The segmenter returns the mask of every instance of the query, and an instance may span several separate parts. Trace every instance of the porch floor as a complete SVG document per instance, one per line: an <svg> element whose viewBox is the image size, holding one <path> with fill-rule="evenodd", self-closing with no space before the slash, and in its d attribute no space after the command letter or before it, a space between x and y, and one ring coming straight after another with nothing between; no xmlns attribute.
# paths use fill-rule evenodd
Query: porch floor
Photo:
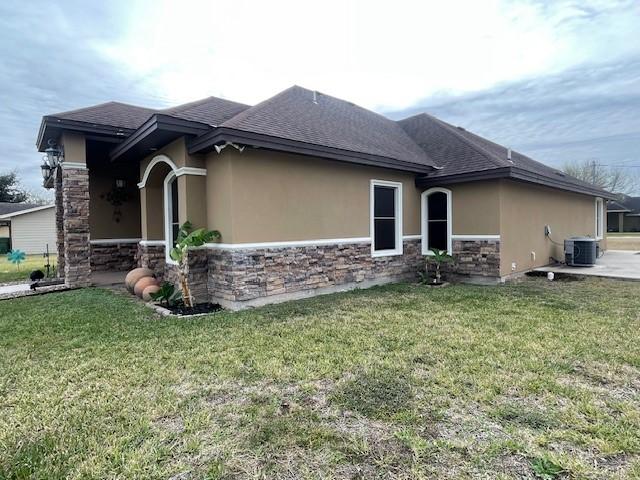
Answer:
<svg viewBox="0 0 640 480"><path fill-rule="evenodd" d="M97 272L91 272L91 281L94 286L101 287L116 287L120 286L124 289L124 283L127 271L101 271Z"/></svg>

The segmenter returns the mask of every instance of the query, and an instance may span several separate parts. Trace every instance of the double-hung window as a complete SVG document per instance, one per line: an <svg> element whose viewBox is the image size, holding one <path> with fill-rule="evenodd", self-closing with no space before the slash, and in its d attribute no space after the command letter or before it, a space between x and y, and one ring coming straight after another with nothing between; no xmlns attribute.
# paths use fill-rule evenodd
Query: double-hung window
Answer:
<svg viewBox="0 0 640 480"><path fill-rule="evenodd" d="M371 222L370 226L372 245L372 255L376 256L397 255L402 254L403 249L402 244L402 184L397 182L393 182L378 180L371 180L370 192Z"/></svg>

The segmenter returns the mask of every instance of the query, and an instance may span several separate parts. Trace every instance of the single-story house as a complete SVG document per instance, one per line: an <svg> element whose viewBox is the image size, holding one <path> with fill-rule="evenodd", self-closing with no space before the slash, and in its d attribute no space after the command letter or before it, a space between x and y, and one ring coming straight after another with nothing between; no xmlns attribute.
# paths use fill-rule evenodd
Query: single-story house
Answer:
<svg viewBox="0 0 640 480"><path fill-rule="evenodd" d="M607 207L607 232L640 232L640 197L633 197L627 196L622 199L614 200L609 201Z"/></svg>
<svg viewBox="0 0 640 480"><path fill-rule="evenodd" d="M14 203L0 203L0 238L10 238L10 249L20 250L28 254L43 254L48 246L50 253L56 253L57 247L57 238L55 220L55 205L38 205Z"/></svg>
<svg viewBox="0 0 640 480"><path fill-rule="evenodd" d="M562 239L575 235L596 237L605 246L607 192L426 113L395 121L344 100L295 86L253 106L213 97L159 111L115 102L44 116L36 142L40 151L50 148L53 166L44 165L45 186L55 188L60 269L69 285L89 285L91 271L148 266L167 279L175 279L175 267L168 255L179 225L188 220L195 226L220 230L222 239L189 252L190 275L197 301L214 301L236 308L414 277L433 247L446 250L456 258L448 273L467 280L497 282L563 257Z"/></svg>

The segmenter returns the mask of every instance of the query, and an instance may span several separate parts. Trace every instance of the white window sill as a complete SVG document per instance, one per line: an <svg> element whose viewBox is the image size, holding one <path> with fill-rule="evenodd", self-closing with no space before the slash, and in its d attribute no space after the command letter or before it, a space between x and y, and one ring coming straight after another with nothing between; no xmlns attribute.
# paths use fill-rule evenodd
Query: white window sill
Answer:
<svg viewBox="0 0 640 480"><path fill-rule="evenodd" d="M404 251L400 250L383 250L379 251L372 251L372 257L380 257L395 256L402 255Z"/></svg>

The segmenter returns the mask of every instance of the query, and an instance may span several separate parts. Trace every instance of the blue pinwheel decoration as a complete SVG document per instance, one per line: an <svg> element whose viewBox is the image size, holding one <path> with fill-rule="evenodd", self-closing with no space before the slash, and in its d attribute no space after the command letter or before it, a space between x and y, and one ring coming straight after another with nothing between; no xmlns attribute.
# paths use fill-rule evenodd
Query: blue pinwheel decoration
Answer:
<svg viewBox="0 0 640 480"><path fill-rule="evenodd" d="M11 250L7 255L7 260L17 266L18 270L20 269L20 263L21 263L26 259L26 255L23 251L19 250Z"/></svg>

